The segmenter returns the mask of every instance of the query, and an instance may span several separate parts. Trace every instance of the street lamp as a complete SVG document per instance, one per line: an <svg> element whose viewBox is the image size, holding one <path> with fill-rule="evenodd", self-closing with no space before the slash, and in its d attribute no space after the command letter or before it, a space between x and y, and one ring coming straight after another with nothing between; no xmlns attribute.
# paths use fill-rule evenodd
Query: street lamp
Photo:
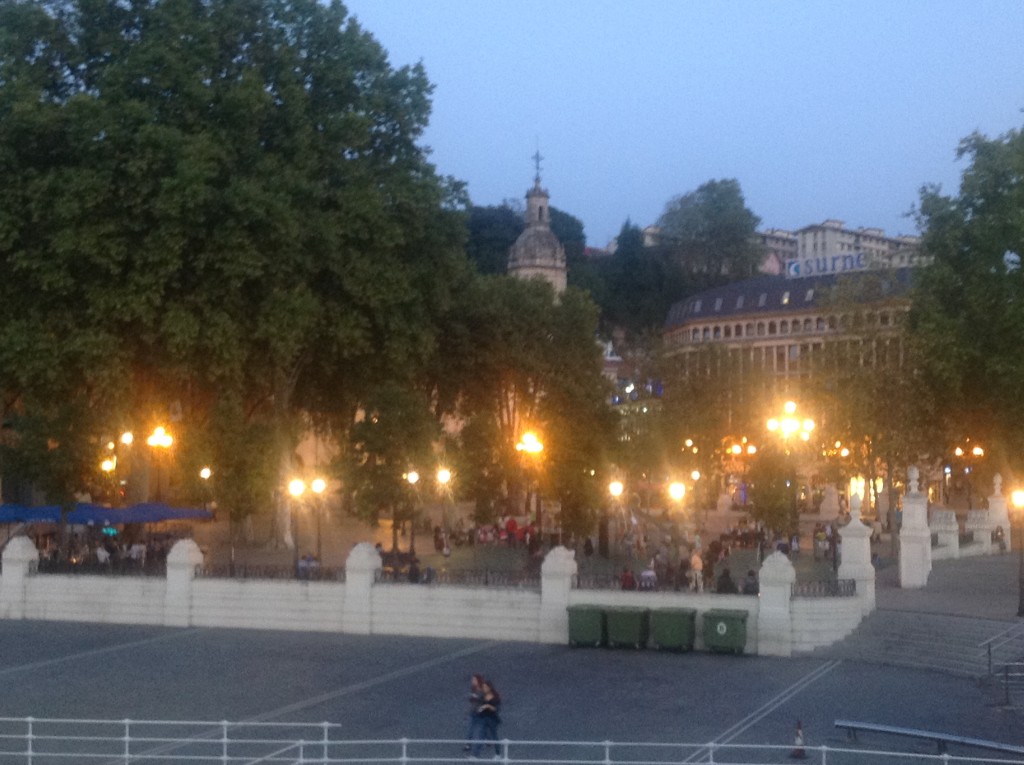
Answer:
<svg viewBox="0 0 1024 765"><path fill-rule="evenodd" d="M599 555L607 559L609 556L609 536L610 538L608 511L603 514L603 521L599 529L598 548ZM619 502L624 490L624 486L622 482L618 480L612 480L608 486L608 490L612 504L617 516L619 515Z"/></svg>
<svg viewBox="0 0 1024 765"><path fill-rule="evenodd" d="M414 470L410 470L404 476L406 480L413 489L413 498L411 501L410 524L410 539L409 552L411 556L415 555L416 510L416 502L418 495L415 488L420 479L418 472Z"/></svg>
<svg viewBox="0 0 1024 765"><path fill-rule="evenodd" d="M1014 490L1011 494L1011 501L1014 508L1014 514L1018 531L1018 550L1019 562L1018 585L1019 592L1018 617L1024 617L1024 490Z"/></svg>
<svg viewBox="0 0 1024 765"><path fill-rule="evenodd" d="M449 484L452 478L452 474L451 470L445 467L440 467L437 471L436 476L436 480L441 492L442 529L443 529L445 548L448 546L448 536L450 532L450 519L448 507L449 489Z"/></svg>
<svg viewBox="0 0 1024 765"><path fill-rule="evenodd" d="M299 548L297 532L297 506L300 499L306 490L306 484L302 479L294 478L288 484L288 491L294 501L290 509L290 516L293 550L293 563L295 574L298 575L299 567Z"/></svg>
<svg viewBox="0 0 1024 765"><path fill-rule="evenodd" d="M523 433L515 448L519 452L535 459L542 453L544 446L536 433L531 430ZM541 550L543 547L543 537L544 531L543 527L542 506L538 487L535 500L535 512L538 535ZM526 468L527 476L527 496L529 502L532 481L529 480L529 468Z"/></svg>
<svg viewBox="0 0 1024 765"><path fill-rule="evenodd" d="M173 444L173 437L167 432L163 426L158 426L146 440L147 445L153 449L153 459L156 475L156 502L162 502L162 456ZM133 438L130 433L124 433L121 442L127 444L132 442ZM129 440L125 441L126 436Z"/></svg>

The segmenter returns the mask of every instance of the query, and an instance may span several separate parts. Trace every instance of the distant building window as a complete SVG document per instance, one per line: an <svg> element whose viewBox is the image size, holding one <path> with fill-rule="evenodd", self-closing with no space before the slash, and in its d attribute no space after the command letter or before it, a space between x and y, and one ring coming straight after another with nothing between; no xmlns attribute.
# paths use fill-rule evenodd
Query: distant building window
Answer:
<svg viewBox="0 0 1024 765"><path fill-rule="evenodd" d="M699 329L694 328L691 332L691 340L695 342L700 339L700 334Z"/></svg>
<svg viewBox="0 0 1024 765"><path fill-rule="evenodd" d="M741 337L743 334L742 326L738 324L736 325L735 326L734 333L736 337Z"/></svg>
<svg viewBox="0 0 1024 765"><path fill-rule="evenodd" d="M747 323L745 327L744 334L746 336L752 336L754 333L754 327L753 323Z"/></svg>
<svg viewBox="0 0 1024 765"><path fill-rule="evenodd" d="M805 297L805 302L810 302L813 300L814 292L813 288L807 290Z"/></svg>
<svg viewBox="0 0 1024 765"><path fill-rule="evenodd" d="M701 312L702 301L698 299L694 302L693 307L693 312L696 314Z"/></svg>
<svg viewBox="0 0 1024 765"><path fill-rule="evenodd" d="M765 322L757 322L757 336L765 336Z"/></svg>
<svg viewBox="0 0 1024 765"><path fill-rule="evenodd" d="M732 327L728 326L724 326L724 337L728 339L731 338Z"/></svg>
<svg viewBox="0 0 1024 765"><path fill-rule="evenodd" d="M717 340L721 338L721 327L719 326L715 326L713 330L713 338Z"/></svg>
<svg viewBox="0 0 1024 765"><path fill-rule="evenodd" d="M790 298L790 293L791 292L787 291L782 294L781 303L783 305L788 305Z"/></svg>
<svg viewBox="0 0 1024 765"><path fill-rule="evenodd" d="M710 333L709 328L705 327L702 331L702 340L706 340L710 339Z"/></svg>
<svg viewBox="0 0 1024 765"><path fill-rule="evenodd" d="M737 298L736 305L736 309L741 309L743 308L744 300L744 296L740 294Z"/></svg>
<svg viewBox="0 0 1024 765"><path fill-rule="evenodd" d="M825 320L821 317L816 318L816 331L825 331Z"/></svg>
<svg viewBox="0 0 1024 765"><path fill-rule="evenodd" d="M766 305L767 295L766 293L760 293L758 301L758 307L763 307Z"/></svg>
<svg viewBox="0 0 1024 765"><path fill-rule="evenodd" d="M723 300L720 296L719 298L716 298L714 308L715 312L716 312L720 311L722 306Z"/></svg>
<svg viewBox="0 0 1024 765"><path fill-rule="evenodd" d="M803 322L803 332L810 332L812 328L812 322L810 318L805 318Z"/></svg>
<svg viewBox="0 0 1024 765"><path fill-rule="evenodd" d="M768 323L768 334L773 335L777 334L777 326L776 322L772 321Z"/></svg>
<svg viewBox="0 0 1024 765"><path fill-rule="evenodd" d="M788 334L789 330L789 321L781 321L779 326L780 334Z"/></svg>

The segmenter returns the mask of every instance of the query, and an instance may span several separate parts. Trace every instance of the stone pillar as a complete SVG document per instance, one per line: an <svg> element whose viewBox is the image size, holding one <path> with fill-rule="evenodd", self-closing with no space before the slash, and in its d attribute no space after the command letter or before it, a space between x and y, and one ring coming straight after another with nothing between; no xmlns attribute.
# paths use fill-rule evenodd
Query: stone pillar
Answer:
<svg viewBox="0 0 1024 765"><path fill-rule="evenodd" d="M175 543L168 554L164 609L164 625L184 627L191 625L192 590L197 568L202 565L204 559L201 551L193 539L182 539Z"/></svg>
<svg viewBox="0 0 1024 765"><path fill-rule="evenodd" d="M780 552L775 552L765 558L759 573L759 587L758 630L757 655L791 656L793 648L793 632L791 606L792 588L796 578L795 569L787 556Z"/></svg>
<svg viewBox="0 0 1024 765"><path fill-rule="evenodd" d="M988 500L988 511L989 541L991 537L991 532L1001 527L1003 531L1003 539L1005 543L1005 548L1008 552L1012 550L1012 541L1011 524L1006 499L1002 493L1002 479L1000 474L996 474L993 479L993 494Z"/></svg>
<svg viewBox="0 0 1024 765"><path fill-rule="evenodd" d="M3 552L2 561L2 576L0 576L0 618L9 619L24 619L26 611L26 580L30 574L31 567L38 563L39 555L32 540L25 536L18 536L9 540Z"/></svg>
<svg viewBox="0 0 1024 765"><path fill-rule="evenodd" d="M377 572L382 569L381 556L372 544L366 542L357 544L350 553L346 561L346 578L342 618L342 631L346 633L359 634L372 634L372 592Z"/></svg>
<svg viewBox="0 0 1024 765"><path fill-rule="evenodd" d="M574 552L562 546L556 546L546 555L541 568L541 600L539 620L539 642L567 644L569 635L568 628L568 607L573 578L578 570Z"/></svg>
<svg viewBox="0 0 1024 765"><path fill-rule="evenodd" d="M900 586L904 588L921 588L925 586L931 569L931 535L927 523L927 498L919 489L919 472L915 465L908 468L908 490L903 499L903 523L899 535L900 546L899 559Z"/></svg>
<svg viewBox="0 0 1024 765"><path fill-rule="evenodd" d="M855 579L857 596L861 604L862 615L866 615L875 609L875 570L871 560L871 549L870 545L871 529L861 521L862 498L857 493L850 498L850 509L851 521L841 530L842 540L842 557L838 572L839 579Z"/></svg>

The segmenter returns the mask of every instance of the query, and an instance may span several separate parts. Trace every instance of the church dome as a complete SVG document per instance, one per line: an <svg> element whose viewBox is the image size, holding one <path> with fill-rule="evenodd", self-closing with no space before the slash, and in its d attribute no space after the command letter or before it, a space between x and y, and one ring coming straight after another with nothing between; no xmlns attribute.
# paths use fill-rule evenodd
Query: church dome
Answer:
<svg viewBox="0 0 1024 765"><path fill-rule="evenodd" d="M509 250L508 273L521 278L542 278L550 282L560 294L566 287L566 260L564 247L550 228L550 209L548 192L540 187L539 167L533 188L527 192L526 227Z"/></svg>

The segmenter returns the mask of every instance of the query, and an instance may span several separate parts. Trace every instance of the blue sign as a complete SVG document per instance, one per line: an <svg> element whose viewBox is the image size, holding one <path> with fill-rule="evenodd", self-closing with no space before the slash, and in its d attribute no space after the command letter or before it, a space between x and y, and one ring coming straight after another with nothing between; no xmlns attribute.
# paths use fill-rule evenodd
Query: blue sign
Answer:
<svg viewBox="0 0 1024 765"><path fill-rule="evenodd" d="M868 270L869 266L866 256L863 252L841 255L821 256L799 259L788 259L785 263L785 271L787 278L799 278L853 272Z"/></svg>

